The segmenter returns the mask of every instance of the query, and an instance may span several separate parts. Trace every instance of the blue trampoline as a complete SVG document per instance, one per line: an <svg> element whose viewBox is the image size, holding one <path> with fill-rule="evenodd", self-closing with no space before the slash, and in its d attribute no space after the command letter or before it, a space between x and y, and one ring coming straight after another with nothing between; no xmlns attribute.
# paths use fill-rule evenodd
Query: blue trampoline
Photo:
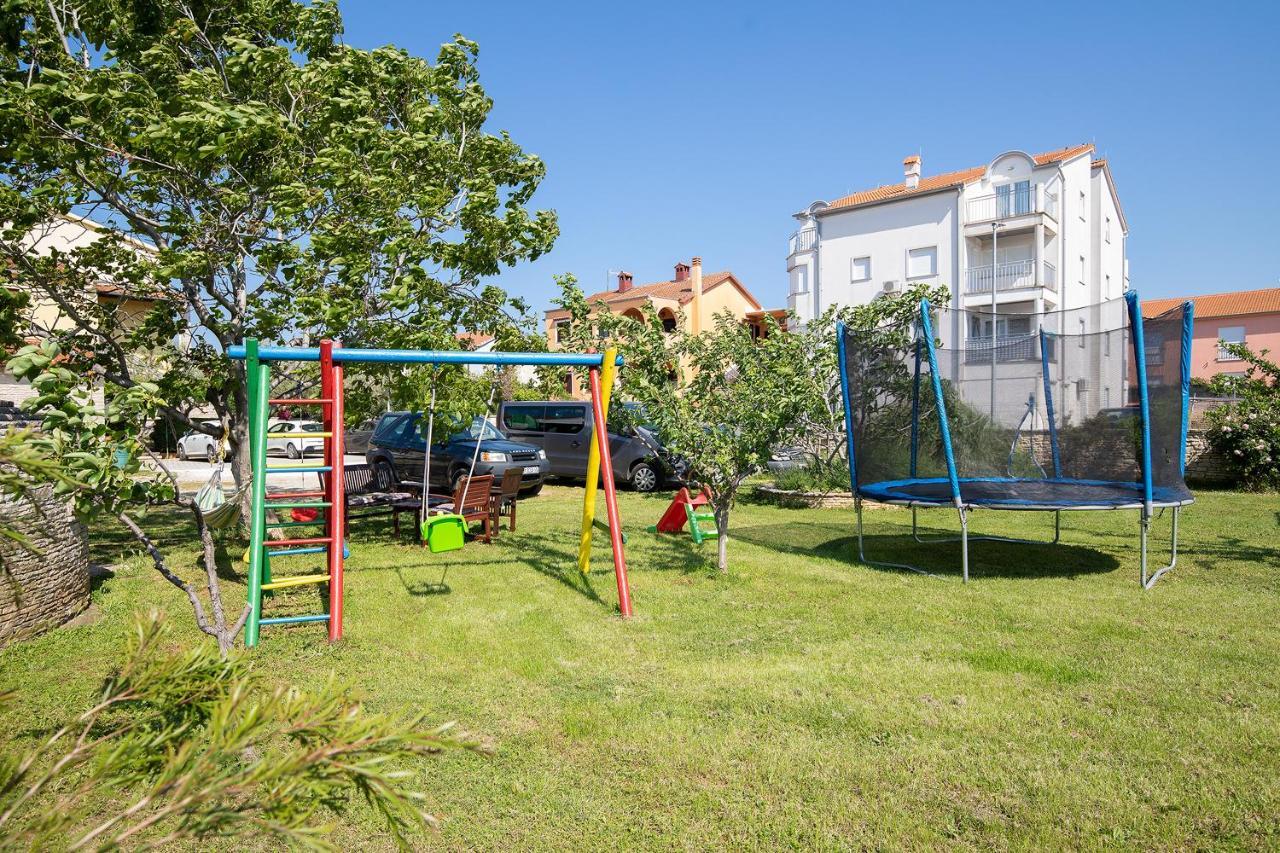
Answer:
<svg viewBox="0 0 1280 853"><path fill-rule="evenodd" d="M1139 579L1147 589L1176 564L1178 512L1194 500L1184 481L1193 304L1188 302L1158 317L1142 319L1136 292L1124 299L1063 311L1035 311L1036 302L1002 301L991 307L936 308L923 301L913 329L839 327L838 342L852 487L856 507L860 559L867 563L924 571L916 566L868 560L864 551L862 499L911 507L913 537L922 543L915 510L950 506L959 513L960 537L927 541L960 541L962 578L969 580L969 540L1025 541L969 535L969 514L978 509L1054 512L1054 543L1060 541L1062 511L1135 510L1139 513ZM1171 509L1170 563L1153 572L1148 567L1148 539L1154 518Z"/></svg>

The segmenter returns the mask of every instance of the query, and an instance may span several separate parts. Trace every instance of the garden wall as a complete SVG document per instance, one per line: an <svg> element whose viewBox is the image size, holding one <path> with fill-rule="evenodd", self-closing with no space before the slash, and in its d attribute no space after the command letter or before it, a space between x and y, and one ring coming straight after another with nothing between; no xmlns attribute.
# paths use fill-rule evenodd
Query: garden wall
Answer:
<svg viewBox="0 0 1280 853"><path fill-rule="evenodd" d="M55 498L51 486L32 491L29 499L0 499L0 525L20 531L40 553L27 550L8 537L0 537L0 645L42 633L76 616L88 606L90 599L87 538L84 529L74 518L64 501Z"/></svg>

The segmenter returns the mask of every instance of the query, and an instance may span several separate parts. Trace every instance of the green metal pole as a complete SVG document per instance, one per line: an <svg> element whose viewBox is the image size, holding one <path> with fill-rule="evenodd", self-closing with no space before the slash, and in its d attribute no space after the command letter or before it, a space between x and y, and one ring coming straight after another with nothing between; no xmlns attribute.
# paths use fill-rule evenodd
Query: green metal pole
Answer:
<svg viewBox="0 0 1280 853"><path fill-rule="evenodd" d="M265 530L266 448L266 428L270 382L269 378L270 364L258 360L258 340L250 338L246 342L246 367L249 403L249 449L251 465L251 505L248 597L250 605L250 613L245 626L245 647L258 645L261 615Z"/></svg>

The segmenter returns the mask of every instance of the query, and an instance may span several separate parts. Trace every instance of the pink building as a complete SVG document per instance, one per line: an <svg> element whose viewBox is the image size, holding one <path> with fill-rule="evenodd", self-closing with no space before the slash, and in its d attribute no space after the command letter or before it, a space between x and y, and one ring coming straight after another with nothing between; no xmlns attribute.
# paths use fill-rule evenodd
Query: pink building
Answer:
<svg viewBox="0 0 1280 853"><path fill-rule="evenodd" d="M1194 334L1191 356L1191 374L1193 379L1207 380L1218 374L1245 375L1245 363L1221 349L1218 342L1246 343L1256 352L1269 348L1273 357L1280 355L1280 287L1189 297L1194 304ZM1143 301L1142 308L1144 317L1155 317L1187 300L1186 296Z"/></svg>

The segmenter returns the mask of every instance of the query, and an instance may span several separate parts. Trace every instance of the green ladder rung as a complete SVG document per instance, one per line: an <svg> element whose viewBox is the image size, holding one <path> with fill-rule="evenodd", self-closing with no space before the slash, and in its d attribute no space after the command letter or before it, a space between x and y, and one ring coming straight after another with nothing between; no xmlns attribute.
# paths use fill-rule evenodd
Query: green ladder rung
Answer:
<svg viewBox="0 0 1280 853"><path fill-rule="evenodd" d="M290 502L284 502L264 503L264 510L303 508L326 509L331 507L331 502L312 502L308 501Z"/></svg>

